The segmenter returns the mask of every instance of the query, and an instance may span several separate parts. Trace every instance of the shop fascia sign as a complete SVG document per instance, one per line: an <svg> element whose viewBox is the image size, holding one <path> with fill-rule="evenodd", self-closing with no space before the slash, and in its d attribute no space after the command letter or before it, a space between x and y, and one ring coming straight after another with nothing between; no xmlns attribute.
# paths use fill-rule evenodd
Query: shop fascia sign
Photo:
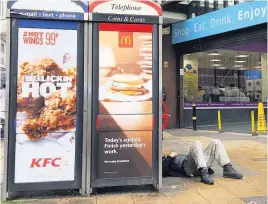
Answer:
<svg viewBox="0 0 268 204"><path fill-rule="evenodd" d="M240 3L236 5L216 11L197 17L177 23L172 25L172 44L175 44L184 42L209 36L226 32L239 29L256 25L264 23L267 23L267 1L256 1L254 2L250 2Z"/></svg>
<svg viewBox="0 0 268 204"><path fill-rule="evenodd" d="M152 1L148 0L116 0L100 1L96 0L89 3L89 13L93 13L93 20L102 21L100 20L113 22L136 23L146 23L150 21L156 17L162 16L162 10L160 6L156 3Z"/></svg>

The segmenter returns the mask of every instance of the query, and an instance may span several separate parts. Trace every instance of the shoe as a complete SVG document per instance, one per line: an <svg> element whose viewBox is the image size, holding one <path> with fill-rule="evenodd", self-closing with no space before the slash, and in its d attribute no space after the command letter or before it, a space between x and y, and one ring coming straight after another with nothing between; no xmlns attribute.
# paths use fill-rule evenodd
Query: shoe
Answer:
<svg viewBox="0 0 268 204"><path fill-rule="evenodd" d="M223 177L227 178L238 179L242 179L243 177L243 175L235 170L232 165L233 164L227 164L229 165L225 165L223 168Z"/></svg>
<svg viewBox="0 0 268 204"><path fill-rule="evenodd" d="M200 174L201 179L201 183L202 181L203 183L211 185L214 184L214 181L212 177L210 176L207 168L202 168L200 172L201 176Z"/></svg>
<svg viewBox="0 0 268 204"><path fill-rule="evenodd" d="M208 171L209 175L213 175L214 174L214 170L212 168L208 168Z"/></svg>

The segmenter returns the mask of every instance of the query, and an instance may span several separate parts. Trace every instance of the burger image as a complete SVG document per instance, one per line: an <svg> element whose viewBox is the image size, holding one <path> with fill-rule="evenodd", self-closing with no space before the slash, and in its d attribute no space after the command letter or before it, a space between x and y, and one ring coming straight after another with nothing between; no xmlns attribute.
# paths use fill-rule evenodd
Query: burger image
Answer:
<svg viewBox="0 0 268 204"><path fill-rule="evenodd" d="M128 96L139 96L148 94L149 90L144 87L144 81L142 77L138 75L130 74L116 74L112 76L112 82L110 90L113 93L120 94Z"/></svg>

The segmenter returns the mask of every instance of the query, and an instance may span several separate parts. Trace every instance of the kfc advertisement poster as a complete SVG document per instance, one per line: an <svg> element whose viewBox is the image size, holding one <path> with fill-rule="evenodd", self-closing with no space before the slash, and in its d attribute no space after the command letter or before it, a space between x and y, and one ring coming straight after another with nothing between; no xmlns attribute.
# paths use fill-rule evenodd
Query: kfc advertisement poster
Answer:
<svg viewBox="0 0 268 204"><path fill-rule="evenodd" d="M60 181L74 181L75 157L76 108L76 87L77 55L77 30L48 29L28 28L19 28L18 53L17 101L16 134L15 183L51 182Z"/></svg>
<svg viewBox="0 0 268 204"><path fill-rule="evenodd" d="M152 74L153 70L152 63L152 32L136 32L104 31L100 30L99 35L99 113L97 118L98 144L99 153L98 158L98 174L100 178L116 178L129 177L152 176L152 132L153 128L152 99Z"/></svg>

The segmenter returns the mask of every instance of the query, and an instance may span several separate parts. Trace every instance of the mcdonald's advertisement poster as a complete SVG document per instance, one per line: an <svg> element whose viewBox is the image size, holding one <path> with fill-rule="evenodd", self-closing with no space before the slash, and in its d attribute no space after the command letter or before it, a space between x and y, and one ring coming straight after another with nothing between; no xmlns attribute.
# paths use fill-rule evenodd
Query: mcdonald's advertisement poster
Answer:
<svg viewBox="0 0 268 204"><path fill-rule="evenodd" d="M99 35L99 114L97 118L98 144L99 153L98 158L98 174L100 178L115 178L145 176L152 176L152 136L153 124L152 101L152 74L153 70L152 63L152 32L128 32L100 30Z"/></svg>
<svg viewBox="0 0 268 204"><path fill-rule="evenodd" d="M19 28L18 51L17 103L16 124L15 183L53 182L58 181L74 181L75 149L76 115L76 78L77 56L77 30L25 28Z"/></svg>

